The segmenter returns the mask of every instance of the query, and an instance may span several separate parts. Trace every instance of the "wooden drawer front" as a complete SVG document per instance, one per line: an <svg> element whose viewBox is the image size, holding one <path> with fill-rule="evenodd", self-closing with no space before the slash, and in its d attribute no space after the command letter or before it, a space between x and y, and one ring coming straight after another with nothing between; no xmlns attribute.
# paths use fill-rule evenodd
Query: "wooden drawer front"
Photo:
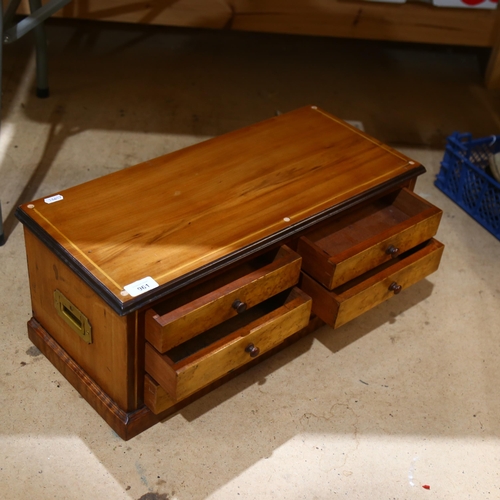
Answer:
<svg viewBox="0 0 500 500"><path fill-rule="evenodd" d="M207 330L237 315L237 310L233 305L238 301L245 304L247 309L295 285L299 280L301 264L301 257L285 245L276 251L233 269L220 276L147 311L145 320L146 328L146 338L159 352L163 353Z"/></svg>
<svg viewBox="0 0 500 500"><path fill-rule="evenodd" d="M392 261L380 266L376 269L332 291L326 289L306 274L302 275L301 287L313 300L312 311L325 322L335 328L340 326L365 312L427 276L437 270L440 261L444 246L436 240L431 240Z"/></svg>
<svg viewBox="0 0 500 500"><path fill-rule="evenodd" d="M311 308L311 299L298 289L294 288L269 300L175 348L163 355L146 342L145 371L156 380L173 399L180 400L184 398L269 350L308 324Z"/></svg>
<svg viewBox="0 0 500 500"><path fill-rule="evenodd" d="M300 239L297 252L303 256L303 269L331 290L399 255L436 235L442 211L407 189L403 189L398 192L385 197L340 218L316 230Z"/></svg>

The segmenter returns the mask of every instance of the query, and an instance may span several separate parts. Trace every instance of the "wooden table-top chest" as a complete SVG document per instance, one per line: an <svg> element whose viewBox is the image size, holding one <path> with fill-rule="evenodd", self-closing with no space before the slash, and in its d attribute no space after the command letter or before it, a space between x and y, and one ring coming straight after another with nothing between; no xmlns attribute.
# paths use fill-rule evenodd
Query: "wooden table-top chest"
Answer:
<svg viewBox="0 0 500 500"><path fill-rule="evenodd" d="M131 438L242 371L325 322L336 328L437 270L444 246L434 239L442 212L412 192L416 178L426 170L418 163L312 105L86 183L18 207L17 215L24 225L33 313L28 325L30 339L123 439Z"/></svg>

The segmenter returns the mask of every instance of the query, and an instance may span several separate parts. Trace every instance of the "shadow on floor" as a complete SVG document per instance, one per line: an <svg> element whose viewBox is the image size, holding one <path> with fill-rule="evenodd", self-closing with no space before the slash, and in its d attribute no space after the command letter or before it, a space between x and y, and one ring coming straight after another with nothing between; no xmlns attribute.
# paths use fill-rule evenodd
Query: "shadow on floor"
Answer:
<svg viewBox="0 0 500 500"><path fill-rule="evenodd" d="M46 122L52 111L63 103L67 108L65 128L125 130L206 136L218 135L272 116L277 110L285 112L304 105L315 104L342 118L362 121L368 133L387 143L432 146L442 146L445 137L454 130L468 131L480 135L490 135L500 124L500 91L487 91L483 85L484 60L488 50L479 49L271 34L129 25L80 21L49 21L51 99L40 106L34 97L24 104L26 113L32 120ZM15 44L6 53L6 68L10 58L17 58Z"/></svg>
<svg viewBox="0 0 500 500"><path fill-rule="evenodd" d="M4 208L6 236L10 235L16 223L14 216L15 207L32 199L60 150L71 137L92 130L193 136L201 139L222 134L308 104L316 104L341 118L362 122L366 132L385 143L442 147L446 136L454 130L468 131L477 136L489 135L500 127L500 92L486 90L481 83L485 50L285 35L127 25L78 21L51 20L47 25L50 51L49 66L51 97L45 100L34 98L33 91L21 107L29 119L49 126L44 150L25 188L11 206L10 212ZM5 48L5 101L4 119L9 117L9 105L32 49L31 40L27 37L16 44Z"/></svg>

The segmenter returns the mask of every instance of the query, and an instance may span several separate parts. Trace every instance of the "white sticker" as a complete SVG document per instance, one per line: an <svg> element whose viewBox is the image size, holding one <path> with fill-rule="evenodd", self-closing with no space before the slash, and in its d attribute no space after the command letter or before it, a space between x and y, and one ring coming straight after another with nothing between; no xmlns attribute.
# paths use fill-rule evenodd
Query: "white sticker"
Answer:
<svg viewBox="0 0 500 500"><path fill-rule="evenodd" d="M363 123L361 121L353 120L347 120L345 121L359 130L364 132L365 131ZM392 1L394 0L390 0Z"/></svg>
<svg viewBox="0 0 500 500"><path fill-rule="evenodd" d="M63 200L63 196L59 194L44 199L45 203L49 204L57 202L61 200Z"/></svg>
<svg viewBox="0 0 500 500"><path fill-rule="evenodd" d="M159 286L159 285L152 277L147 277L125 286L124 288L133 298L140 295Z"/></svg>

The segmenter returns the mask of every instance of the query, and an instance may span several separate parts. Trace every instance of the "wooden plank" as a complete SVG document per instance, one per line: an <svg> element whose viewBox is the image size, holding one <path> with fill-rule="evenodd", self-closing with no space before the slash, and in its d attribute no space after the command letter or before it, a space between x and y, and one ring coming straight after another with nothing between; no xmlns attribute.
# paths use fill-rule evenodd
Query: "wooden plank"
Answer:
<svg viewBox="0 0 500 500"><path fill-rule="evenodd" d="M303 236L298 242L297 251L302 257L302 269L320 283L329 289L336 271L336 265L331 259L331 255L320 247L311 239L307 236Z"/></svg>
<svg viewBox="0 0 500 500"><path fill-rule="evenodd" d="M424 3L414 2L395 4L353 0L317 0L310 2L303 0L184 0L166 2L162 0L74 0L55 16L61 17L187 27L226 29L280 33L398 41L466 45L490 47L494 45L494 11L479 9L461 9L437 8ZM22 12L28 12L28 1L23 1Z"/></svg>
<svg viewBox="0 0 500 500"><path fill-rule="evenodd" d="M54 15L56 17L86 19L91 20L174 26L208 28L223 28L231 16L231 8L229 2L221 0L179 0L175 1L155 0L146 1L136 0L74 0ZM29 13L29 0L22 0L18 12L25 14ZM9 0L3 0L5 6Z"/></svg>
<svg viewBox="0 0 500 500"><path fill-rule="evenodd" d="M301 261L300 256L283 245L272 262L224 286L210 286L215 280L211 280L206 284L213 290L190 301L191 292L187 294L188 300L185 304L175 308L169 307L169 312L161 315L156 312L160 307L149 309L146 313L146 338L159 352L163 353L176 346L238 314L237 310L233 306L236 301L245 304L245 309L250 308L282 291L292 287L297 283L300 275ZM206 288L202 285L196 289ZM229 271L223 275L233 273Z"/></svg>
<svg viewBox="0 0 500 500"><path fill-rule="evenodd" d="M62 249L70 262L84 270L85 277L104 287L123 305L133 300L124 287L149 276L160 285L167 285L207 266L214 266L223 259L247 248L292 232L315 216L388 183L419 175L423 169L414 161L314 106L309 106L198 144L142 164L105 176L58 193L60 201L48 203L43 199L23 205L17 215L34 230L41 230L40 238L55 243L54 250Z"/></svg>
<svg viewBox="0 0 500 500"><path fill-rule="evenodd" d="M435 8L431 5L417 2L400 4L364 1L318 0L314 2L281 0L236 0L234 19L230 24L231 28L258 31L380 40L482 46L491 46L493 42L493 14L489 11Z"/></svg>
<svg viewBox="0 0 500 500"><path fill-rule="evenodd" d="M489 60L488 65L486 72L486 84L487 88L491 89L500 90L500 9L497 8L496 17L496 22L494 31L496 35L495 36L494 44L492 50Z"/></svg>

